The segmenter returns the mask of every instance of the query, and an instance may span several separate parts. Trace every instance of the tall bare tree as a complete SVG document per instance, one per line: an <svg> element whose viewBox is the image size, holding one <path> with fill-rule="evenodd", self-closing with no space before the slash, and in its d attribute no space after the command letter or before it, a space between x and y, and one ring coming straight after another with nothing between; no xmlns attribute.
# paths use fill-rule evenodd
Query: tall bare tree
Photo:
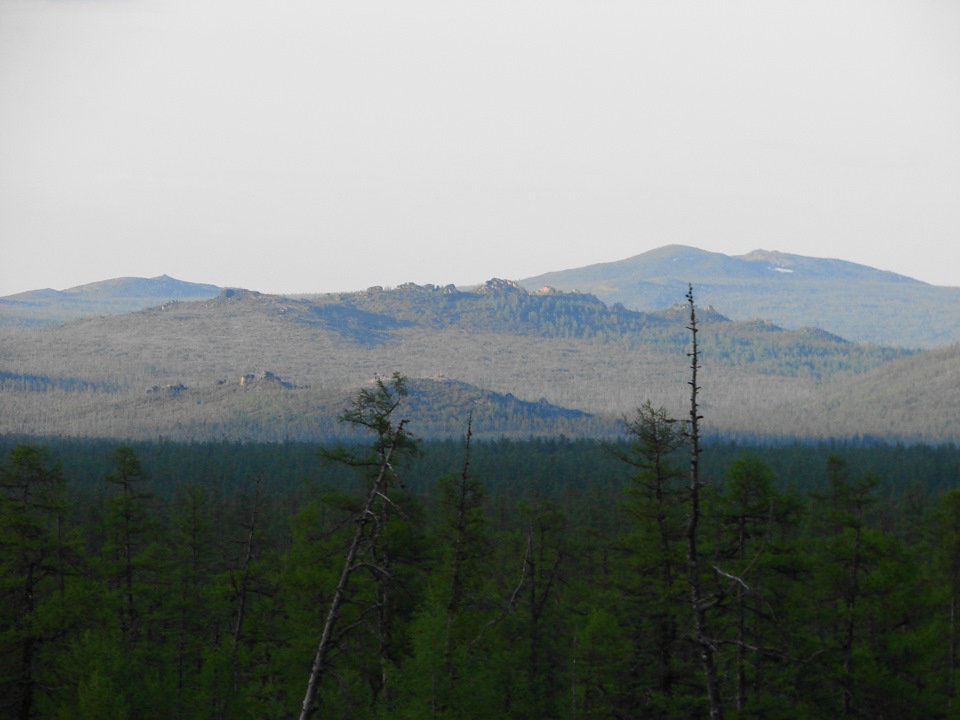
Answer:
<svg viewBox="0 0 960 720"><path fill-rule="evenodd" d="M700 658L706 689L709 708L709 715L712 720L720 720L723 716L715 654L715 648L709 632L706 612L708 597L703 587L700 552L698 544L701 513L700 507L702 483L699 470L700 448L699 421L703 418L699 413L698 394L699 390L698 381L699 362L698 329L693 289L690 284L687 295L690 315L688 329L691 334L692 347L689 353L691 377L689 384L691 389L689 419L687 426L690 456L689 511L686 530L688 578L691 604L694 622L694 637Z"/></svg>

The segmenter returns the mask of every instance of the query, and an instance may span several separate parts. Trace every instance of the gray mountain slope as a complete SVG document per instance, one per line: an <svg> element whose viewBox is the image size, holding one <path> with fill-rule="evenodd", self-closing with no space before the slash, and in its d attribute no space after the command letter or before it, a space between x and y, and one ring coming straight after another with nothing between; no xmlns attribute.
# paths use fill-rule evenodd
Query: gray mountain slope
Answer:
<svg viewBox="0 0 960 720"><path fill-rule="evenodd" d="M678 245L669 245L620 261L549 273L520 280L521 285L531 290L547 285L566 291L577 290L593 294L608 303L621 303L628 308L648 311L671 305L691 282L701 303L713 305L733 320L764 319L786 328L817 327L854 341L911 348L933 348L960 342L960 288L934 286L900 275L841 260L823 259L759 250L738 257Z"/></svg>
<svg viewBox="0 0 960 720"><path fill-rule="evenodd" d="M784 403L772 410L769 428L774 435L793 435L797 437L868 438L914 442L938 443L946 440L956 443L960 437L955 428L960 428L960 344L897 359L857 376L847 378L843 382L827 384L809 397Z"/></svg>
<svg viewBox="0 0 960 720"><path fill-rule="evenodd" d="M415 433L458 438L472 409L488 433L524 437L531 434L606 435L617 429L617 421L648 399L682 418L688 397L687 317L683 307L648 314L609 307L583 294L531 294L501 281L490 282L484 292L469 293L424 287L299 299L229 289L211 300L171 303L136 313L79 320L48 328L0 328L0 433L143 438L276 440L321 438L333 432L335 416L355 389L379 373L403 372L417 388ZM960 440L958 424L941 422L960 406L960 384L949 372L956 362L946 351L912 353L855 344L817 330L784 330L766 322L736 322L701 307L702 407L707 431L743 438L818 438L859 435L876 426L884 438L955 442Z"/></svg>
<svg viewBox="0 0 960 720"><path fill-rule="evenodd" d="M114 315L132 312L174 301L201 300L216 297L222 289L214 285L185 282L164 275L152 278L124 277L86 284L60 291L48 288L20 293L0 298L0 326L29 326L59 323L84 317L100 315Z"/></svg>

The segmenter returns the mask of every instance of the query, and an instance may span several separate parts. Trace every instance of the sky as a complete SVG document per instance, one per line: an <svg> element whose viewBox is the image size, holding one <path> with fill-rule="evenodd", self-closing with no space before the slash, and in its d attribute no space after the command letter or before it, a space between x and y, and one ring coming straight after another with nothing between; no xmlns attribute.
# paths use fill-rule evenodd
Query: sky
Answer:
<svg viewBox="0 0 960 720"><path fill-rule="evenodd" d="M0 0L0 296L38 288L62 289L115 277L168 275L183 280L283 293L348 291L407 282L470 285L495 277L512 279L627 258L674 242L735 256L759 249L848 260L940 285L960 286L960 3L955 0L357 0Z"/></svg>

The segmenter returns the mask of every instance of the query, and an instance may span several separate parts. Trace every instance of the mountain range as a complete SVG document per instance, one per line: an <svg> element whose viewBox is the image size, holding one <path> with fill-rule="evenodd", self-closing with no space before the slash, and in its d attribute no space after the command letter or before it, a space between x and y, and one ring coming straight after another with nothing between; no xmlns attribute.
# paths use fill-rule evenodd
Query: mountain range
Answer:
<svg viewBox="0 0 960 720"><path fill-rule="evenodd" d="M261 440L320 440L345 436L337 416L358 389L377 375L399 371L410 378L411 395L407 404L412 429L426 437L460 437L471 414L478 437L552 435L609 437L619 434L623 417L648 400L683 418L687 401L689 316L678 274L713 264L714 286L749 295L745 271L754 272L758 286L787 276L825 288L842 284L839 294L881 286L943 291L937 302L943 311L951 291L847 263L796 258L779 271L748 260L672 246L626 262L647 266L647 278L635 286L659 286L661 301L642 311L589 293L539 286L544 277L515 282L495 279L471 289L409 283L390 290L374 286L362 292L290 297L179 282L167 277L108 281L46 296L44 325L10 322L0 330L0 433L138 438ZM903 442L958 442L960 431L960 344L916 351L895 340L882 344L855 342L818 327L783 327L766 319L736 319L725 307L708 304L695 284L700 326L702 407L707 433L759 441L866 438ZM94 315L54 324L57 313L77 314L83 304L101 309ZM816 307L827 290L807 295L805 314L826 313ZM151 302L167 294L150 308L109 314L102 310ZM611 268L581 270L598 281ZM45 302L28 292L11 302Z"/></svg>
<svg viewBox="0 0 960 720"><path fill-rule="evenodd" d="M960 341L960 288L934 286L905 276L841 260L813 258L759 249L743 256L732 256L671 244L624 260L545 274L520 280L520 284L530 289L545 286L590 293L607 303L620 303L631 309L664 308L681 296L690 282L695 286L700 303L713 305L735 320L764 319L786 328L817 327L853 341L913 348L939 347Z"/></svg>
<svg viewBox="0 0 960 720"><path fill-rule="evenodd" d="M668 245L624 260L547 273L517 281L531 293L545 286L568 292L580 292L593 295L604 303L646 312L667 308L683 297L689 284L694 284L700 304L711 305L733 320L765 320L787 329L818 328L852 341L914 349L943 347L960 341L960 288L935 286L898 274L840 260L813 258L759 249L743 256L731 256L680 245ZM78 318L131 312L173 301L214 299L223 289L214 285L182 282L164 275L152 278L117 278L58 291L49 288L0 297L0 327L53 325Z"/></svg>

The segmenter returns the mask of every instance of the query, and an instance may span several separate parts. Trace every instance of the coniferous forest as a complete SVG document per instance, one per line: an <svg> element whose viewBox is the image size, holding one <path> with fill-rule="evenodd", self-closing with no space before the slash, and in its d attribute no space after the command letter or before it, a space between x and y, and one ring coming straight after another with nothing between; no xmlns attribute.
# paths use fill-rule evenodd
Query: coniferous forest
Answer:
<svg viewBox="0 0 960 720"><path fill-rule="evenodd" d="M462 441L417 442L402 419L403 378L394 377L359 395L343 418L369 431L369 444L332 448L300 444L114 444L107 441L4 439L0 523L3 603L0 624L0 716L15 718L428 718L702 718L956 717L960 579L960 451L956 447L816 445L749 448L714 442L699 449L698 523L692 529L690 428L648 404L636 411L619 443L556 439L471 443L467 417Z"/></svg>
<svg viewBox="0 0 960 720"><path fill-rule="evenodd" d="M470 414L461 441L420 442L403 413L408 390L405 376L379 377L350 401L339 421L366 436L366 442L325 448L303 443L118 443L89 439L0 437L0 715L12 718L564 718L957 718L960 571L960 450L953 446L792 445L750 448L704 440L700 428L698 327L690 290L690 413L684 420L647 401L624 421L624 438L612 443L564 438L473 442Z"/></svg>

